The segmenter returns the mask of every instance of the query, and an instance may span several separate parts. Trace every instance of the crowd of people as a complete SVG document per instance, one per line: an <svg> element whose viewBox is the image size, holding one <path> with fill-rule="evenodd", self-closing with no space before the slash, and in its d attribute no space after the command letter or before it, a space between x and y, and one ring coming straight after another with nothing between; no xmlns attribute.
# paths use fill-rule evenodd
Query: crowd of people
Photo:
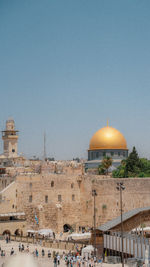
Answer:
<svg viewBox="0 0 150 267"><path fill-rule="evenodd" d="M52 251L51 250L47 248L43 248L38 245L39 246L32 246L32 244L29 248L29 244L22 243L16 244L15 243L13 248L13 245L11 248L11 242L9 245L9 250L5 248L7 248L7 243L10 242L9 238L6 238L6 245L3 250L2 248L2 244L1 243L0 250L0 255L3 259L6 255L7 257L18 254L18 252L22 254L26 253L31 254L37 259L39 258L40 261L45 259L45 261L50 263L49 267L50 266L52 266L56 267L64 265L67 267L94 267L96 264L96 259L93 255L87 258L81 256L81 252L78 248L78 246L76 246L76 252L71 252L67 253L64 251L60 252Z"/></svg>
<svg viewBox="0 0 150 267"><path fill-rule="evenodd" d="M65 262L67 267L72 267L76 266L79 267L83 266L88 267L94 267L96 263L96 257L91 257L87 259L86 258L81 256L78 254L72 254L70 253L64 256L64 258Z"/></svg>

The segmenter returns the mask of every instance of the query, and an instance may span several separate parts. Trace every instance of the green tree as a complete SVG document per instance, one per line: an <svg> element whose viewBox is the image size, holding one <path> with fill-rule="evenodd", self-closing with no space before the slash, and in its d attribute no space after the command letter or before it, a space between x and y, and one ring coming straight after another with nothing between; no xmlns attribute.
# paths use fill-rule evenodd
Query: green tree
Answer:
<svg viewBox="0 0 150 267"><path fill-rule="evenodd" d="M133 147L133 149L126 161L125 170L125 176L127 177L131 177L129 176L133 177L137 176L140 171L141 167L141 163L137 152L135 147Z"/></svg>
<svg viewBox="0 0 150 267"><path fill-rule="evenodd" d="M108 174L108 170L109 168L112 164L112 158L108 156L107 156L103 158L102 163L99 167L98 169L99 173L100 174L104 174L104 173Z"/></svg>
<svg viewBox="0 0 150 267"><path fill-rule="evenodd" d="M145 158L139 158L138 154L134 146L133 149L131 153L130 153L128 158L127 159L122 161L120 166L115 170L112 173L112 177L117 178L135 177L150 177L150 160L149 160Z"/></svg>
<svg viewBox="0 0 150 267"><path fill-rule="evenodd" d="M140 172L139 177L150 177L150 160L149 160L145 158L141 158L140 161Z"/></svg>
<svg viewBox="0 0 150 267"><path fill-rule="evenodd" d="M126 163L124 159L123 161L122 161L120 166L118 166L118 168L112 172L112 177L117 178L124 178L125 176L125 169Z"/></svg>
<svg viewBox="0 0 150 267"><path fill-rule="evenodd" d="M98 172L100 176L101 175L105 174L105 170L103 166L102 165L101 163L98 168Z"/></svg>

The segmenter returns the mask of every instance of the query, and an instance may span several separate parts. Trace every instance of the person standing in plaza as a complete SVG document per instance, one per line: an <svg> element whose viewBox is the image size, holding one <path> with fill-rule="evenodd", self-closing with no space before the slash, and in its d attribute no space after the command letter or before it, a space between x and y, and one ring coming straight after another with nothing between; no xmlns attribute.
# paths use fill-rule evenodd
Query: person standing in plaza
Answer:
<svg viewBox="0 0 150 267"><path fill-rule="evenodd" d="M48 258L51 258L51 253L49 249L48 252Z"/></svg>
<svg viewBox="0 0 150 267"><path fill-rule="evenodd" d="M14 249L12 247L10 254L11 255L15 254L14 253Z"/></svg>
<svg viewBox="0 0 150 267"><path fill-rule="evenodd" d="M42 250L42 257L46 256L45 255L45 252L43 248Z"/></svg>
<svg viewBox="0 0 150 267"><path fill-rule="evenodd" d="M4 257L5 255L5 251L3 250L1 250L1 256Z"/></svg>
<svg viewBox="0 0 150 267"><path fill-rule="evenodd" d="M22 244L22 246L21 250L24 251L24 244Z"/></svg>
<svg viewBox="0 0 150 267"><path fill-rule="evenodd" d="M54 267L57 267L57 257L55 255L54 260Z"/></svg>
<svg viewBox="0 0 150 267"><path fill-rule="evenodd" d="M9 239L8 234L6 237L6 242L8 245Z"/></svg>
<svg viewBox="0 0 150 267"><path fill-rule="evenodd" d="M21 243L19 243L19 252L23 251L22 250L21 247Z"/></svg>
<svg viewBox="0 0 150 267"><path fill-rule="evenodd" d="M39 254L37 249L36 248L35 253L35 254L37 258Z"/></svg>
<svg viewBox="0 0 150 267"><path fill-rule="evenodd" d="M57 264L60 265L60 255L58 253L57 258Z"/></svg>
<svg viewBox="0 0 150 267"><path fill-rule="evenodd" d="M27 247L26 252L29 253L29 245L27 245Z"/></svg>

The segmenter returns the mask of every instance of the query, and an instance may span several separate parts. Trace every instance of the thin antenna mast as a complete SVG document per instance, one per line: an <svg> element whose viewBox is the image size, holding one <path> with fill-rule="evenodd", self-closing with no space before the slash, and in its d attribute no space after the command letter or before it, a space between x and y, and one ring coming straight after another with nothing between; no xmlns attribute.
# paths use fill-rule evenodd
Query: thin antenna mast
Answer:
<svg viewBox="0 0 150 267"><path fill-rule="evenodd" d="M44 155L43 156L45 162L46 159L46 133L44 131Z"/></svg>

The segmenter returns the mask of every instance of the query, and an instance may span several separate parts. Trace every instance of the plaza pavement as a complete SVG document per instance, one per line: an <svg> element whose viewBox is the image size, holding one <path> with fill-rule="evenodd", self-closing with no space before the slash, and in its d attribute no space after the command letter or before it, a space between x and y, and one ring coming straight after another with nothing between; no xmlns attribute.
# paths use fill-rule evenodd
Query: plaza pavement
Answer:
<svg viewBox="0 0 150 267"><path fill-rule="evenodd" d="M29 246L29 253L31 254L35 251L36 247L39 252L39 256L37 260L37 258L34 259L37 261L37 266L40 267L49 267L54 266L53 259L53 251L54 251L60 255L64 254L63 253L63 251L66 253L70 252L68 251L58 249L51 249L44 247L40 246L39 244L35 245L36 244L31 244L23 243L26 251L27 247L28 244ZM1 240L0 243L1 250L5 250L5 252L6 256L4 257L0 256L0 267L1 267L3 263L5 263L10 256L10 252L12 248L14 249L15 253L14 253L15 255L19 253L19 242L12 241L7 244L5 240ZM113 266L116 267L120 267L123 265L119 264L107 264L105 263L99 264L97 262L96 267L109 267ZM62 258L59 266L62 267L66 267L65 261ZM41 254L42 248L43 248L45 252L45 256L43 258ZM48 257L48 250L50 250L51 254L52 255L50 259ZM86 262L83 266L85 267L89 266L88 265ZM126 264L125 267L127 267ZM31 266L26 266L29 267Z"/></svg>

